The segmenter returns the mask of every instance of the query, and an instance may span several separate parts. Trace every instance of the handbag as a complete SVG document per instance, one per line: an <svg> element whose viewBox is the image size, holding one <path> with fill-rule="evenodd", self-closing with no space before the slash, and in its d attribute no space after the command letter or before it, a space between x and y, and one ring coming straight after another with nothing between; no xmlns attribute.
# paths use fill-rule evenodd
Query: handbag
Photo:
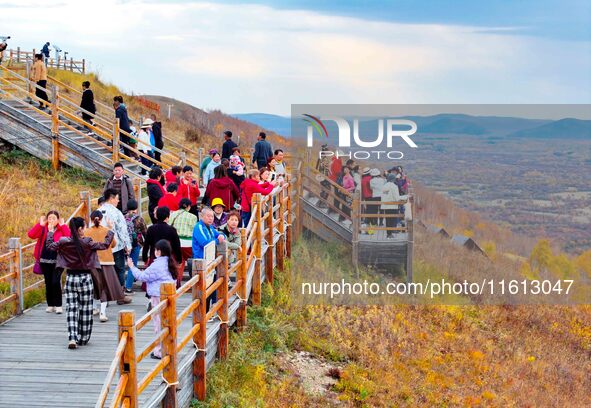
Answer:
<svg viewBox="0 0 591 408"><path fill-rule="evenodd" d="M40 264L39 260L34 263L33 269L33 273L38 275L42 275L43 273Z"/></svg>

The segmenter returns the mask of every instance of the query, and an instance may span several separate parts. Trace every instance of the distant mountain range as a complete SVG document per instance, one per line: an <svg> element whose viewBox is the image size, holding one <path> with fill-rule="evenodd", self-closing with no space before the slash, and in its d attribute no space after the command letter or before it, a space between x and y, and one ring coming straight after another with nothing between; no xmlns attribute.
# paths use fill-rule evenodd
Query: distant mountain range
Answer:
<svg viewBox="0 0 591 408"><path fill-rule="evenodd" d="M406 119L413 120L417 125L419 134L437 134L511 137L548 139L552 138L575 139L591 139L591 120L584 120L569 118L556 120L529 119L514 117L488 116L475 116L460 114L439 114L430 116L407 116ZM287 137L291 137L291 118L263 113L247 113L245 114L235 114L231 116L253 123Z"/></svg>

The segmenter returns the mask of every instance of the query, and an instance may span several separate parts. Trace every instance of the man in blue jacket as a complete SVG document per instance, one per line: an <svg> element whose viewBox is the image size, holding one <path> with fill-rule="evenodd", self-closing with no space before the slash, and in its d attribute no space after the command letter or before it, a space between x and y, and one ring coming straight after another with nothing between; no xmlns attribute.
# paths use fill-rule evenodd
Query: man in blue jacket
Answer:
<svg viewBox="0 0 591 408"><path fill-rule="evenodd" d="M259 169L266 166L268 162L269 158L273 157L273 151L270 143L266 139L266 135L264 132L260 132L259 134L257 143L255 145L255 150L253 154L253 163L257 163L257 168Z"/></svg>
<svg viewBox="0 0 591 408"><path fill-rule="evenodd" d="M115 114L117 119L119 119L119 127L121 132L131 133L131 129L129 123L128 113L125 105L122 96L115 96L113 99L113 106L115 110ZM128 145L130 141L128 136L124 133L120 133L120 141ZM123 151L126 156L131 156L131 152L127 146L123 146Z"/></svg>
<svg viewBox="0 0 591 408"><path fill-rule="evenodd" d="M193 254L193 258L198 259L203 259L204 253L204 247L211 242L215 242L216 241L220 243L225 240L225 235L217 230L213 227L214 213L212 209L208 207L204 207L200 213L200 219L193 229L192 244ZM217 291L214 291L206 302L207 310L209 310L210 305L217 303ZM214 282L217 278L217 274L214 274Z"/></svg>

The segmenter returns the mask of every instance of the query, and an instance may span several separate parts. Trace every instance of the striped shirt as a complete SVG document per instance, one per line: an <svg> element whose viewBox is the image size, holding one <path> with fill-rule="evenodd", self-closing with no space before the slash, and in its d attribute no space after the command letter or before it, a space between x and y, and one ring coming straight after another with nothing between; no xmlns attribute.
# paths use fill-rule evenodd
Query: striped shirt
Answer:
<svg viewBox="0 0 591 408"><path fill-rule="evenodd" d="M181 243L181 247L191 247L192 241L193 230L198 221L197 217L189 212L183 209L181 209L172 213L168 224L175 228L179 236Z"/></svg>

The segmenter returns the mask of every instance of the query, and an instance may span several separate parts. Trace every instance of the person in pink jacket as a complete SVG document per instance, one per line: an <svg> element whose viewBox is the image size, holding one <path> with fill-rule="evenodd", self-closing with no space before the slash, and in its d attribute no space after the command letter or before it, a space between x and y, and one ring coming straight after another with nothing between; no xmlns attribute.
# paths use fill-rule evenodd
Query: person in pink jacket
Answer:
<svg viewBox="0 0 591 408"><path fill-rule="evenodd" d="M45 312L59 314L63 313L62 302L61 276L64 269L56 268L57 252L48 249L45 244L49 226L55 229L53 238L56 243L63 237L70 237L71 235L68 227L57 211L52 210L48 212L46 216L42 216L37 224L28 231L29 238L37 240L34 250L34 255L36 262L35 268L40 268L45 280L46 298L48 306Z"/></svg>
<svg viewBox="0 0 591 408"><path fill-rule="evenodd" d="M136 280L146 282L147 290L147 294L150 298L151 307L157 306L160 301L160 285L163 283L176 283L178 270L178 266L172 255L172 249L168 240L162 239L157 242L155 246L155 255L156 259L143 271L138 269L134 264L130 257L127 259L129 268ZM159 314L153 316L154 330L158 336L161 330L161 319ZM157 359L161 359L161 346L159 343L151 354L151 358Z"/></svg>

